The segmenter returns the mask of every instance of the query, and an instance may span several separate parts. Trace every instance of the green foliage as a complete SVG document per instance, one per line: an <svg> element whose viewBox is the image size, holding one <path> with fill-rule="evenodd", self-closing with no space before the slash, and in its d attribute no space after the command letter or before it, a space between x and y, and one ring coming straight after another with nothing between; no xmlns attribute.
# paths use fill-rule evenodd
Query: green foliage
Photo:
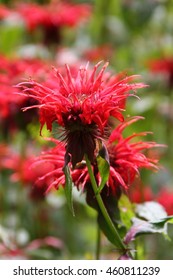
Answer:
<svg viewBox="0 0 173 280"><path fill-rule="evenodd" d="M0 23L0 38L1 36L0 43L0 53L2 53L8 55L12 55L12 54L17 47L19 47L23 40L24 32L23 27L21 26L15 26L11 25L3 24Z"/></svg>
<svg viewBox="0 0 173 280"><path fill-rule="evenodd" d="M97 164L99 172L101 179L100 185L99 185L98 189L98 193L100 193L102 189L103 189L109 178L110 165L109 162L108 154L106 150L106 148L102 148L102 151L100 151L98 156L97 157ZM104 149L104 153L103 151Z"/></svg>
<svg viewBox="0 0 173 280"><path fill-rule="evenodd" d="M173 216L167 216L167 214L164 209L159 203L153 202L146 202L142 204L138 204L136 207L136 213L137 217L133 217L132 220L132 225L125 237L125 243L129 243L135 239L136 237L144 234L159 233L164 234L165 238L169 239L167 232L167 224L169 223L173 223Z"/></svg>
<svg viewBox="0 0 173 280"><path fill-rule="evenodd" d="M124 194L122 194L118 202L118 207L120 211L120 217L123 224L126 228L127 230L131 227L132 221L132 219L135 215L134 209L134 205L130 202L129 198Z"/></svg>
<svg viewBox="0 0 173 280"><path fill-rule="evenodd" d="M65 176L65 185L64 189L67 201L69 208L72 213L73 217L75 215L73 205L72 192L73 184L70 172L69 166L67 164L66 167L65 165L63 169Z"/></svg>

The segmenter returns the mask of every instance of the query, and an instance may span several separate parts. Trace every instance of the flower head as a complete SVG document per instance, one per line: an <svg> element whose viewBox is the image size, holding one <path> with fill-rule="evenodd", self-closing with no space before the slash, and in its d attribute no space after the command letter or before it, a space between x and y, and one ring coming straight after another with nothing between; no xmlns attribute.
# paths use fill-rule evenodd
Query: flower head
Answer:
<svg viewBox="0 0 173 280"><path fill-rule="evenodd" d="M32 3L26 4L28 3L18 5L16 10L24 21L29 32L33 32L36 29L40 28L43 34L43 40L45 44L55 43L59 43L61 38L61 28L65 26L70 27L74 27L84 20L88 18L91 13L91 9L90 5L86 4L80 4L64 3L64 1L51 1L51 3L43 5L36 4Z"/></svg>
<svg viewBox="0 0 173 280"><path fill-rule="evenodd" d="M12 149L8 148L4 145L0 145L0 155L2 159L0 162L0 168L4 169L8 169L12 171L10 178L11 182L21 182L25 187L28 186L30 197L33 199L41 199L45 197L46 192L54 186L58 187L60 184L64 186L65 180L63 170L65 150L63 146L57 141L53 141L56 142L57 147L53 148L49 151L45 151L39 156L34 156L32 149L26 148L25 155L21 155L13 151Z"/></svg>
<svg viewBox="0 0 173 280"><path fill-rule="evenodd" d="M49 4L44 5L34 4L21 4L17 7L17 11L22 17L26 23L29 30L34 30L35 28L40 26L45 27L50 27L55 26L53 27L66 26L74 26L79 23L82 19L86 19L90 14L91 13L91 9L90 5L86 4L79 4L63 3L63 1L53 1Z"/></svg>
<svg viewBox="0 0 173 280"><path fill-rule="evenodd" d="M59 126L64 127L64 140L66 140L66 152L70 157L74 168L74 166L81 161L86 153L92 163L94 159L94 153L96 146L96 139L104 138L107 130L110 115L120 121L124 120L122 112L124 109L124 100L138 88L144 87L143 83L129 83L137 76L131 76L120 80L115 76L111 76L110 73L104 73L107 66L107 63L98 71L100 64L99 62L92 71L83 66L73 74L69 67L66 64L66 74L61 74L59 70L55 70L57 78L56 88L49 87L32 81L21 83L17 86L22 90L22 95L33 97L39 102L39 105L35 105L39 108L41 129L46 123L48 130L52 131L52 122L57 122ZM34 108L33 106L24 109Z"/></svg>
<svg viewBox="0 0 173 280"><path fill-rule="evenodd" d="M154 159L146 155L145 156L145 151L149 151L153 148L160 146L154 142L132 141L137 137L144 136L148 133L135 133L128 137L123 137L122 133L125 128L134 122L140 119L140 117L134 117L116 127L105 144L108 152L110 163L110 171L109 178L104 189L104 194L106 193L110 195L117 196L122 190L127 191L135 180L136 176L140 176L139 170L142 168L158 170L158 159ZM49 188L54 187L58 188L60 184L61 185L65 186L65 177L62 171L63 164L65 152L65 150L62 145L58 144L58 141L54 140L57 145L56 147L38 157L36 161L43 162L41 163L48 162L54 165L54 169L40 178L39 180L44 180L49 177L53 175L54 179L49 187ZM91 184L90 179L86 165L84 160L79 164L78 164L74 170L71 170L71 175L75 186L79 189L85 190L87 191ZM99 174L96 159L92 166L98 185L100 184L101 179Z"/></svg>
<svg viewBox="0 0 173 280"><path fill-rule="evenodd" d="M124 129L132 123L141 118L139 117L135 117L117 126L110 136L106 144L110 162L110 172L108 181L106 185L110 194L115 195L121 190L127 191L131 185L134 181L136 176L140 176L139 170L142 168L158 170L158 159L154 159L149 157L150 156L145 155L145 152L151 149L162 145L157 144L154 142L132 141L135 137L144 136L148 133L144 133L146 132L136 134L135 133L128 137L123 137L122 133ZM84 168L81 173L81 169L76 169L72 174L73 179L76 186L80 187L85 188L90 180L88 175L87 168ZM98 185L100 182L100 176L98 171L97 166L93 165L93 170L97 179Z"/></svg>

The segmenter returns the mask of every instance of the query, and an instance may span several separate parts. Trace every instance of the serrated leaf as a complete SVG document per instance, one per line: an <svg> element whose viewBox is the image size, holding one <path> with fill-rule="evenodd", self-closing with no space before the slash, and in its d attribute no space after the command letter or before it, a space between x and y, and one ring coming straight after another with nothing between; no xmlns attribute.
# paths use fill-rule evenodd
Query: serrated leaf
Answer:
<svg viewBox="0 0 173 280"><path fill-rule="evenodd" d="M132 223L131 221L134 216L135 216L134 209L133 209L134 207L128 198L125 194L122 194L118 202L118 206L120 211L120 217L122 222L128 230L131 227Z"/></svg>
<svg viewBox="0 0 173 280"><path fill-rule="evenodd" d="M107 150L105 146L102 146L102 148L99 152L99 156L97 158L97 164L99 172L101 178L101 182L98 189L98 193L100 193L102 189L103 189L109 178L110 167L109 158Z"/></svg>
<svg viewBox="0 0 173 280"><path fill-rule="evenodd" d="M65 185L64 189L67 201L67 203L71 212L72 212L72 215L75 216L73 205L72 194L73 183L72 180L69 167L68 165L65 165L63 169L65 176Z"/></svg>

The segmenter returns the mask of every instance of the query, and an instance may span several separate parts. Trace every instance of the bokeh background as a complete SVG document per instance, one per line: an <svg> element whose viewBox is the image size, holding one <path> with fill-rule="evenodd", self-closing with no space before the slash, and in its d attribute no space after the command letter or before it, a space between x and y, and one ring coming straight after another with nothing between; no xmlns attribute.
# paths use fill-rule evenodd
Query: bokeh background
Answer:
<svg viewBox="0 0 173 280"><path fill-rule="evenodd" d="M67 205L63 190L54 191L44 195L44 185L37 189L34 184L36 176L40 175L41 170L35 170L34 175L28 168L33 156L37 155L49 145L39 134L38 112L34 109L22 113L21 108L34 104L34 100L15 95L15 85L31 77L40 81L44 81L49 78L52 66L61 68L66 62L73 67L84 65L89 61L91 65L101 61L109 61L109 69L115 73L121 73L125 75L137 74L141 75L140 80L149 86L138 92L140 99L130 98L124 116L143 116L145 119L132 125L127 129L127 133L150 131L154 133L147 135L146 139L167 145L166 149L157 150L152 156L159 158L162 167L156 174L149 171L141 172L142 184L129 190L129 195L132 202L140 202L154 200L162 204L169 215L173 215L173 66L173 0L123 0L57 1L0 1L0 6L0 259L94 259L97 231L95 211L85 204L85 195L74 189L74 197L75 218L71 214ZM161 235L157 234L138 238L141 243L141 259L173 259L173 244L171 240L167 240ZM103 235L101 258L106 259L116 259L116 251ZM173 241L173 227L169 226L169 236ZM49 137L47 130L43 129L43 137Z"/></svg>

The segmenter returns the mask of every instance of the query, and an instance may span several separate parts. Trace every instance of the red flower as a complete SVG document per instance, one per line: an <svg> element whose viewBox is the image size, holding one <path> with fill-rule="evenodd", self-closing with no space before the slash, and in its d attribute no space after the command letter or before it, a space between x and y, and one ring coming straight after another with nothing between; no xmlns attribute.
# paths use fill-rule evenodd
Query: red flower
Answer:
<svg viewBox="0 0 173 280"><path fill-rule="evenodd" d="M136 134L136 133L128 137L124 138L122 134L123 130L129 125L141 118L139 117L135 117L124 123L117 126L110 136L106 145L109 156L110 164L110 172L109 179L107 183L107 186L112 194L115 195L119 189L127 190L134 181L137 174L139 177L139 170L142 168L157 170L158 168L157 164L159 160L150 158L144 155L144 151L155 147L162 146L152 142L142 142L144 141L132 142L135 137L144 136L148 133L144 133L146 132ZM86 182L90 181L87 172L87 168L82 172L76 169L73 173L73 177L75 185L85 187ZM99 184L100 178L96 167L94 171L97 180Z"/></svg>
<svg viewBox="0 0 173 280"><path fill-rule="evenodd" d="M132 188L130 188L128 193L129 193L130 200L135 203L142 203L147 201L151 201L154 200L155 196L153 192L151 187L149 186L143 186L139 181L138 179L136 183L136 180L135 183Z"/></svg>
<svg viewBox="0 0 173 280"><path fill-rule="evenodd" d="M10 14L10 10L4 5L0 4L0 20L2 20L9 16Z"/></svg>
<svg viewBox="0 0 173 280"><path fill-rule="evenodd" d="M24 107L29 106L29 104L36 104L35 99L30 98L23 96L15 95L16 89L14 86L17 82L21 81L25 77L29 78L31 75L35 77L40 80L46 79L47 75L47 71L46 69L47 65L42 61L38 59L9 59L3 56L0 56L0 116L0 124L2 125L2 129L3 133L8 133L17 129L20 127L25 128L28 123L37 115L36 109L34 114L26 114L21 118L20 113L21 115L21 108Z"/></svg>
<svg viewBox="0 0 173 280"><path fill-rule="evenodd" d="M2 155L2 159L0 161L0 167L4 169L8 169L12 171L12 175L10 176L10 180L14 182L20 182L24 187L28 186L29 188L30 197L33 199L45 198L44 197L47 191L54 185L56 186L60 184L64 184L65 180L63 170L65 150L63 146L61 148L58 144L56 140L57 148L53 148L50 152L44 152L38 157L31 155L33 150L27 149L26 154L21 156L21 155L16 153L12 150L5 147L7 146L0 146L0 155Z"/></svg>
<svg viewBox="0 0 173 280"><path fill-rule="evenodd" d="M79 69L76 75L72 76L69 66L66 66L66 75L64 78L58 70L56 71L57 79L56 89L49 88L34 81L31 81L19 84L18 86L22 91L22 95L29 96L35 98L40 104L35 106L39 108L41 128L46 124L48 129L52 131L52 124L55 120L60 126L64 128L64 139L67 143L66 148L66 154L70 155L73 167L79 162L81 161L86 153L92 163L94 159L94 153L96 146L96 139L104 137L106 133L106 128L108 124L109 117L112 116L121 121L123 121L123 116L121 111L124 110L124 101L129 95L133 95L129 91L144 87L142 83L129 84L136 76L127 77L119 81L116 76L110 77L110 73L104 73L107 63L103 66L98 74L95 74L100 64L99 62L92 71L87 70L87 67ZM33 106L24 109L34 108Z"/></svg>
<svg viewBox="0 0 173 280"><path fill-rule="evenodd" d="M134 134L128 137L124 138L122 134L123 130L129 125L138 120L142 118L139 117L135 117L118 126L112 133L109 138L106 144L107 150L109 155L110 163L110 172L109 179L106 185L107 193L116 196L122 189L127 190L131 185L134 181L137 174L139 177L139 170L142 168L157 170L158 168L157 164L159 159L154 159L144 155L144 150L148 151L152 148L160 146L154 142L146 142L140 141L136 142L132 141L135 137L144 136L148 133ZM61 185L65 185L65 180L64 175L62 171L63 164L63 160L65 153L63 149L62 145L58 144L56 147L37 158L36 161L37 163L37 160L44 165L44 162L48 162L55 165L55 169L49 173L42 176L41 180L44 180L50 176L54 175L54 180L49 187L49 189L53 186L57 188ZM71 171L71 175L75 186L80 189L86 190L90 185L90 179L87 168L84 160L81 163L77 165L75 169ZM97 166L96 161L95 161L92 166L98 185L100 182L100 177Z"/></svg>
<svg viewBox="0 0 173 280"><path fill-rule="evenodd" d="M91 9L90 5L86 4L80 4L76 5L68 3L64 3L60 1L51 1L53 2L47 5L31 4L25 4L27 3L18 6L17 10L27 24L28 29L31 30L36 29L34 28L41 26L46 27L57 26L55 27L62 26L74 26L79 23L82 19L87 19L90 14L91 10Z"/></svg>
<svg viewBox="0 0 173 280"><path fill-rule="evenodd" d="M60 29L65 26L72 27L76 26L80 22L84 19L88 18L91 12L90 5L86 4L76 4L76 5L68 3L63 3L63 1L52 1L49 5L30 4L23 4L18 6L17 11L21 16L26 24L29 31L33 31L38 28L41 28L43 32L43 40L45 44L54 43L59 43L60 39L61 39L60 35Z"/></svg>
<svg viewBox="0 0 173 280"><path fill-rule="evenodd" d="M123 130L129 125L134 122L143 118L139 117L135 117L120 125L114 130L109 138L108 145L108 149L110 157L110 175L109 184L114 193L118 185L122 186L126 190L132 184L134 180L136 175L139 175L139 169L144 168L156 170L158 169L157 162L158 164L158 159L150 158L145 155L144 152L149 149L160 146L154 142L131 141L136 137L144 136L148 134L146 132L138 133L133 133L131 136L124 138L122 134Z"/></svg>
<svg viewBox="0 0 173 280"><path fill-rule="evenodd" d="M172 87L173 85L173 58L164 58L160 59L152 60L149 62L149 66L152 72L157 73L162 73L167 75L169 86Z"/></svg>
<svg viewBox="0 0 173 280"><path fill-rule="evenodd" d="M173 192L167 188L165 186L158 194L156 198L156 201L160 203L165 209L168 215L173 215Z"/></svg>

